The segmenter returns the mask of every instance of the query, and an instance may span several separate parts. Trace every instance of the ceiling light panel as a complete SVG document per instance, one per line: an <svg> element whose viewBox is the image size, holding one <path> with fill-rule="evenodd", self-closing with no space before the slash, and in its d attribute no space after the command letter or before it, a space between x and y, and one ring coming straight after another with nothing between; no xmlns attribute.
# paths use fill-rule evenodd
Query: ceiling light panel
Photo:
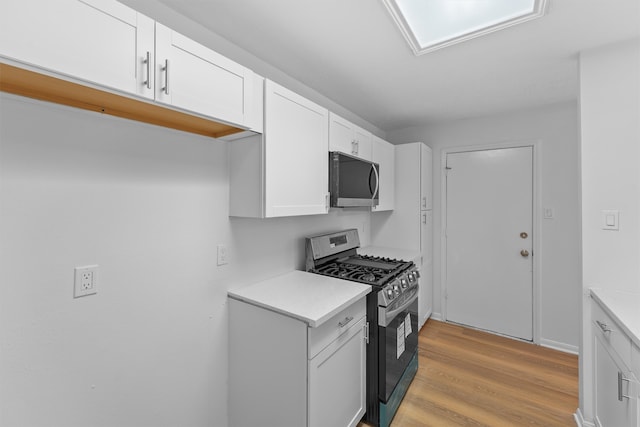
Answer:
<svg viewBox="0 0 640 427"><path fill-rule="evenodd" d="M416 55L418 55L470 39L539 17L543 15L546 7L546 0L382 0L407 41Z"/></svg>

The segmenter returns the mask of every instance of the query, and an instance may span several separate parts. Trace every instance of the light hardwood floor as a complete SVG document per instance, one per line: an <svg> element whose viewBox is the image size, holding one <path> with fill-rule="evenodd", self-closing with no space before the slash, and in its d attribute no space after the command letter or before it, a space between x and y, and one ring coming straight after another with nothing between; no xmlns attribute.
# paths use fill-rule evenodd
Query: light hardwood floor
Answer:
<svg viewBox="0 0 640 427"><path fill-rule="evenodd" d="M419 333L419 369L390 427L501 426L576 426L573 415L578 405L578 357L543 347L439 321L429 320ZM358 427L367 427L366 423L360 423Z"/></svg>

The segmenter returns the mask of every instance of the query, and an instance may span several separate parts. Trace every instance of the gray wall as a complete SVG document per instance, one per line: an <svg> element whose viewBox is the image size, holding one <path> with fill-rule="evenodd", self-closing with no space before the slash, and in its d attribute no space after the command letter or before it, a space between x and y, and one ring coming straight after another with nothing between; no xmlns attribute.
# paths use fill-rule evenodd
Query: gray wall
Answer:
<svg viewBox="0 0 640 427"><path fill-rule="evenodd" d="M581 383L580 408L585 419L593 420L592 395L592 344L589 287L595 287L636 292L640 292L640 169L638 165L640 158L640 39L584 52L580 55L580 89L582 194L583 284L583 328L581 352L580 379ZM619 231L602 230L602 210L620 210Z"/></svg>
<svg viewBox="0 0 640 427"><path fill-rule="evenodd" d="M434 312L438 317L441 312L441 240L442 209L442 170L441 166L443 149L458 147L470 147L500 143L528 141L540 141L540 195L541 207L554 207L555 217L551 219L541 220L541 236L534 236L539 239L541 251L539 286L540 303L538 314L541 344L573 352L578 352L580 325L580 263L579 144L577 107L576 103L564 103L544 107L479 118L432 124L395 131L388 134L388 139L396 144L422 140L433 149L434 215Z"/></svg>
<svg viewBox="0 0 640 427"><path fill-rule="evenodd" d="M368 241L370 213L365 210L335 211L327 215L261 220L228 218L227 143L221 141L0 93L0 411L0 425L10 427L95 426L223 426L227 424L227 290L295 269L304 269L304 235L353 227L359 228L365 245ZM73 300L74 266L99 264L98 294ZM228 245L231 259L230 265L216 267L216 244Z"/></svg>

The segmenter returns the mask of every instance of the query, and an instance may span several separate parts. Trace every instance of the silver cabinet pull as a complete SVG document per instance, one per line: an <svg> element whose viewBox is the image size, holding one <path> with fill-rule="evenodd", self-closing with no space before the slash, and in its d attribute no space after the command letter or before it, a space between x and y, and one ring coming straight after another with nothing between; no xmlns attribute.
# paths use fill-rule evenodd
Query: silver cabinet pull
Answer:
<svg viewBox="0 0 640 427"><path fill-rule="evenodd" d="M162 86L162 89L166 95L169 95L169 60L167 59L165 61L165 65L161 68L163 72L164 70L165 76L165 84L163 88Z"/></svg>
<svg viewBox="0 0 640 427"><path fill-rule="evenodd" d="M609 328L607 324L598 320L596 320L596 323L604 333L611 332L613 332L613 330Z"/></svg>
<svg viewBox="0 0 640 427"><path fill-rule="evenodd" d="M427 199L426 197L422 197L422 205L423 209L426 209L427 205Z"/></svg>
<svg viewBox="0 0 640 427"><path fill-rule="evenodd" d="M364 337L366 344L369 344L369 322L366 322L364 326L365 330L365 337Z"/></svg>
<svg viewBox="0 0 640 427"><path fill-rule="evenodd" d="M353 140L351 141L352 147L352 149L351 154L356 155L357 155L356 142L357 141Z"/></svg>
<svg viewBox="0 0 640 427"><path fill-rule="evenodd" d="M354 319L353 316L348 316L342 321L338 323L339 327L342 328L345 326Z"/></svg>
<svg viewBox="0 0 640 427"><path fill-rule="evenodd" d="M618 400L623 402L623 398L630 399L631 399L631 397L627 395L623 394L622 387L622 383L623 381L629 383L630 379L624 377L622 373L623 372L618 371Z"/></svg>
<svg viewBox="0 0 640 427"><path fill-rule="evenodd" d="M148 89L151 89L150 70L150 53L148 50L146 53L146 57L143 61L143 64L147 65L146 66L146 79L144 83Z"/></svg>

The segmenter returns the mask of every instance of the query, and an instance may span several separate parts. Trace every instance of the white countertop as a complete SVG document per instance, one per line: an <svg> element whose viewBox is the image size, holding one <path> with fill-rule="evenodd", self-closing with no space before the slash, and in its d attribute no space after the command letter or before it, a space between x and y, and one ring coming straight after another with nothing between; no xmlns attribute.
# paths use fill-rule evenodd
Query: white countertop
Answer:
<svg viewBox="0 0 640 427"><path fill-rule="evenodd" d="M359 283L301 271L293 271L283 275L272 278L235 290L228 290L229 297L256 305L303 321L311 327L317 327L336 314L362 298L371 292L371 286Z"/></svg>
<svg viewBox="0 0 640 427"><path fill-rule="evenodd" d="M404 249L375 246L366 246L368 247L358 248L357 252L362 255L378 256L397 259L407 261L412 261L419 267L421 263L421 252Z"/></svg>
<svg viewBox="0 0 640 427"><path fill-rule="evenodd" d="M628 292L595 288L591 288L591 296L598 301L608 315L618 322L625 332L632 340L636 346L640 347L640 293L634 292Z"/></svg>

